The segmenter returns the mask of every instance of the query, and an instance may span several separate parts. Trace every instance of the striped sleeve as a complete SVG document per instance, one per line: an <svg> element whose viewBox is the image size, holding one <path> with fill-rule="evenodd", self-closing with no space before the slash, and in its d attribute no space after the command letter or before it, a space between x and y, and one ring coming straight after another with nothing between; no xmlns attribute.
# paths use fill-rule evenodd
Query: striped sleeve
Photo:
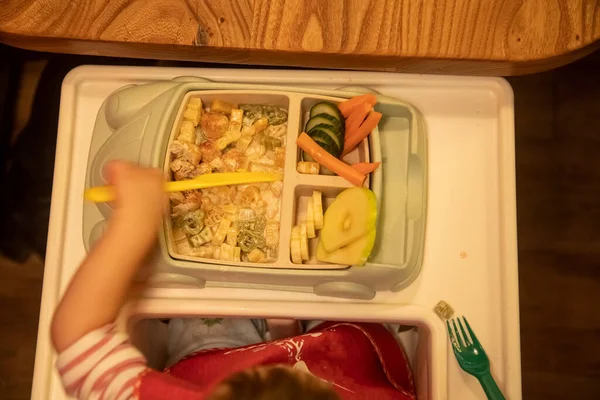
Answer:
<svg viewBox="0 0 600 400"><path fill-rule="evenodd" d="M126 334L116 332L115 324L110 324L89 333L58 355L56 365L64 387L67 394L76 398L82 399L124 400L133 398L135 382L139 374L146 369L146 361L143 355L131 344Z"/></svg>

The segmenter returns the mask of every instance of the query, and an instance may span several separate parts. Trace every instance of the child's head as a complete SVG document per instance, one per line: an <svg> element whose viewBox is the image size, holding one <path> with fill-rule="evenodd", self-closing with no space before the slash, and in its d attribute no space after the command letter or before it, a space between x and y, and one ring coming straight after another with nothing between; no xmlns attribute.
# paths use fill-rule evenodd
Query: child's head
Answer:
<svg viewBox="0 0 600 400"><path fill-rule="evenodd" d="M219 385L213 393L209 396L208 400L278 400L282 399L291 400L339 400L339 397L329 384L317 377L301 370L295 369L285 366L267 366L246 370L235 374Z"/></svg>

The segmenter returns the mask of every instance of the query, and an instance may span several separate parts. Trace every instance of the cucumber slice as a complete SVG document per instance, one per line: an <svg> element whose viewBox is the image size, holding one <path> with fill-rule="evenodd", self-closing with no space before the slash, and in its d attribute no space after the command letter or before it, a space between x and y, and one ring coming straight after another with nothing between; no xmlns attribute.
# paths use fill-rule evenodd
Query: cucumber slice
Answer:
<svg viewBox="0 0 600 400"><path fill-rule="evenodd" d="M337 107L337 105L331 102L325 101L317 103L311 108L310 113L311 118L320 114L326 114L331 116L338 120L343 125L345 120L343 116Z"/></svg>
<svg viewBox="0 0 600 400"><path fill-rule="evenodd" d="M343 128L340 128L339 121L335 120L337 122L331 122L334 118L328 115L324 114L319 115L311 118L307 123L305 127L305 132L310 133L310 131L314 129L325 128L329 133L333 132L335 135L334 139L336 142L336 144L342 143L343 147L345 133Z"/></svg>
<svg viewBox="0 0 600 400"><path fill-rule="evenodd" d="M341 151L341 146L339 146L336 135L327 130L323 128L313 128L308 134L313 140L322 142L326 144L328 148L332 149L336 153Z"/></svg>
<svg viewBox="0 0 600 400"><path fill-rule="evenodd" d="M338 148L336 141L332 138L330 134L319 129L314 129L307 134L321 147L327 152L335 157L340 157L342 149ZM301 160L307 162L317 162L310 154L303 150L301 152Z"/></svg>
<svg viewBox="0 0 600 400"><path fill-rule="evenodd" d="M315 115L315 117L318 117L327 118L330 122L331 120L330 124L344 131L345 127L344 120L340 120L328 114L322 113L320 114Z"/></svg>
<svg viewBox="0 0 600 400"><path fill-rule="evenodd" d="M343 138L340 139L338 131L332 125L319 124L310 130L306 132L310 136L312 132L317 132L319 131L329 136L334 143L336 147L342 148L344 144Z"/></svg>
<svg viewBox="0 0 600 400"><path fill-rule="evenodd" d="M307 123L305 127L305 132L309 133L308 132L316 127L325 127L330 129L334 131L338 131L338 128L336 127L332 124L326 119L325 118L313 117Z"/></svg>
<svg viewBox="0 0 600 400"><path fill-rule="evenodd" d="M316 162L310 155L310 154L303 150L302 149L301 157L302 161L309 162Z"/></svg>
<svg viewBox="0 0 600 400"><path fill-rule="evenodd" d="M324 138L320 137L313 137L313 140L328 153L334 156L335 157L339 157L340 153L341 155L341 150L336 147L334 143L333 146L330 142L326 142Z"/></svg>
<svg viewBox="0 0 600 400"><path fill-rule="evenodd" d="M330 120L333 124L333 125L337 127L343 132L345 131L345 120L340 120L336 117L330 116L332 115L321 113L323 114L319 114L316 116L321 116Z"/></svg>
<svg viewBox="0 0 600 400"><path fill-rule="evenodd" d="M322 113L310 118L305 127L305 132L307 132L317 125L322 124L333 126L336 130L344 132L344 126L339 120L335 118L330 115Z"/></svg>
<svg viewBox="0 0 600 400"><path fill-rule="evenodd" d="M328 153L334 156L335 157L339 157L339 153L336 148L332 148L329 143L324 142L321 138L317 137L313 137L313 140ZM311 162L317 162L311 155L303 150L301 154L302 161Z"/></svg>

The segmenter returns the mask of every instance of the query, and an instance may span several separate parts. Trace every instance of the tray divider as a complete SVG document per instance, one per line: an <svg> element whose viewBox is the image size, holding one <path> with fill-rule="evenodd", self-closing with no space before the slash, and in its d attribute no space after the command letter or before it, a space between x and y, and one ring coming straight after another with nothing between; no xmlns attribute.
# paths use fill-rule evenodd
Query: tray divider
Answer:
<svg viewBox="0 0 600 400"><path fill-rule="evenodd" d="M295 200L294 195L297 184L296 169L296 159L297 147L295 143L297 137L297 133L302 123L302 115L301 104L303 96L290 92L287 94L289 99L288 118L288 127L286 141L286 157L284 169L283 190L281 201L280 218L279 245L279 249L277 261L277 266L284 266L292 268L298 268L302 266L291 263L290 245L291 233L295 209Z"/></svg>

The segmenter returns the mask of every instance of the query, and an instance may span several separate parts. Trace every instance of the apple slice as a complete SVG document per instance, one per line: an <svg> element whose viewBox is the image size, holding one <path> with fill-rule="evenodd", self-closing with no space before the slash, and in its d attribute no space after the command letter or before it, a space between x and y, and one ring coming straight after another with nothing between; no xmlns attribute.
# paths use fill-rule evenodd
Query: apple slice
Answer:
<svg viewBox="0 0 600 400"><path fill-rule="evenodd" d="M347 245L364 236L376 228L377 212L377 202L375 194L369 189L362 187L353 187L345 190L338 195L334 201L327 209L324 215L324 223L320 235L321 240L326 251L330 253Z"/></svg>
<svg viewBox="0 0 600 400"><path fill-rule="evenodd" d="M337 264L348 265L363 266L370 255L374 245L376 236L376 230L374 229L366 235L345 246L338 249L331 253L327 253L323 245L323 241L319 240L316 253L316 257L318 261Z"/></svg>

